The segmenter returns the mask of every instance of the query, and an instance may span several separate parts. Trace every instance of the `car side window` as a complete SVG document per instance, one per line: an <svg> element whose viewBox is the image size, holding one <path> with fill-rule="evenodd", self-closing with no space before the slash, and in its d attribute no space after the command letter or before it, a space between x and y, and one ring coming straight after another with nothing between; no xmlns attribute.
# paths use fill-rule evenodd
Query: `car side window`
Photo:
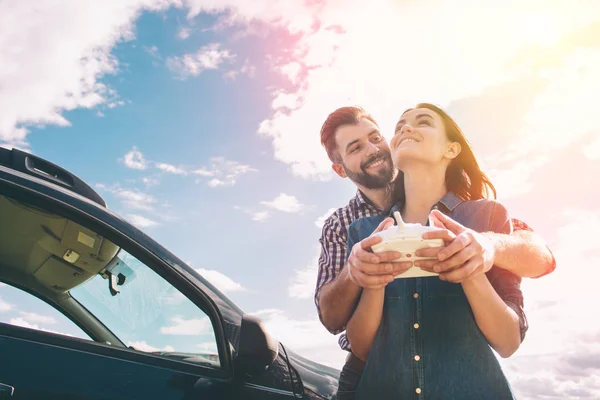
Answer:
<svg viewBox="0 0 600 400"><path fill-rule="evenodd" d="M98 275L70 291L71 296L103 323L115 336L132 349L186 362L215 367L220 365L215 334L210 318L197 306L171 284L146 265L121 248L112 263L111 274L125 280L114 287L119 291L112 294L109 288L110 277Z"/></svg>
<svg viewBox="0 0 600 400"><path fill-rule="evenodd" d="M22 290L4 283L0 283L0 322L16 326L88 340L92 340L81 328L59 311L44 301Z"/></svg>

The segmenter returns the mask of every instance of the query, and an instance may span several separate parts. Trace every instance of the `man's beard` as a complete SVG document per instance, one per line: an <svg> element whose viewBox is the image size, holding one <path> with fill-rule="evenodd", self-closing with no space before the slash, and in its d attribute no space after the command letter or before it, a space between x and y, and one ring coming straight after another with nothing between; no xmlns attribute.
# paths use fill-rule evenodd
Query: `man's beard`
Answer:
<svg viewBox="0 0 600 400"><path fill-rule="evenodd" d="M381 170L375 174L370 174L365 168L371 163L383 159L391 166L392 164L391 156L388 152L387 154L381 154L373 156L361 164L361 168L360 171L356 172L349 169L344 165L344 169L347 175L355 184L360 185L368 189L379 189L387 187L394 177L394 168L386 169Z"/></svg>

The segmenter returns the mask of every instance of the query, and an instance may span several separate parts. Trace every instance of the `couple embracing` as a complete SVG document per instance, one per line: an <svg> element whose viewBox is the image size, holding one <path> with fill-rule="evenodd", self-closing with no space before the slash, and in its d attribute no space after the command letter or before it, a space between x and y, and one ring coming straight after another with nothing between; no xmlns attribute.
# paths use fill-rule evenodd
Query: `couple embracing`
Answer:
<svg viewBox="0 0 600 400"><path fill-rule="evenodd" d="M444 111L435 105L423 103L401 113L389 145L374 118L360 107L343 107L330 114L321 129L321 141L337 174L352 181L357 187L357 193L346 206L338 209L325 221L320 239L321 251L315 301L321 322L333 334L342 333L338 344L349 353L340 376L338 399L513 399L512 390L493 352L506 359L518 349L528 328L520 286L522 277L537 278L552 272L555 267L554 257L542 239L525 223L512 217L507 209L497 201L495 188L478 163L471 145L455 121ZM437 228L425 234L424 239L443 239L445 246L421 250L415 255L433 258L414 262L414 266L436 273L440 276L393 279L413 266L413 262L393 262L401 256L398 252L373 253L371 247L382 239L372 235L393 225L393 212L399 212L405 222L427 225L431 220Z"/></svg>

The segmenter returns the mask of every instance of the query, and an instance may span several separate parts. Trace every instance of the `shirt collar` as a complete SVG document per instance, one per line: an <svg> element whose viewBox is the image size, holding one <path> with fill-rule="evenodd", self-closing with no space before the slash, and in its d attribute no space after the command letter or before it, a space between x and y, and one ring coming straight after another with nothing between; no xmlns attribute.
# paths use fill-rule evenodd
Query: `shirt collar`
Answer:
<svg viewBox="0 0 600 400"><path fill-rule="evenodd" d="M447 192L438 203L440 203L444 205L448 210L448 211L453 212L456 207L464 201L458 197L454 192Z"/></svg>
<svg viewBox="0 0 600 400"><path fill-rule="evenodd" d="M358 207L365 206L371 207L375 209L379 209L358 189L356 194L355 199L356 204Z"/></svg>

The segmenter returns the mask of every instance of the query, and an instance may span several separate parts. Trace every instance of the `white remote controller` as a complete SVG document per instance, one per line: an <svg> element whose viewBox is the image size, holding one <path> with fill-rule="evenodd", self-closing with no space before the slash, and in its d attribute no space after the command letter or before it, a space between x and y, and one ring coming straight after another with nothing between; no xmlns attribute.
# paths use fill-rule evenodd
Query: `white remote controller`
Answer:
<svg viewBox="0 0 600 400"><path fill-rule="evenodd" d="M396 262L405 261L412 261L424 259L433 259L430 257L416 257L415 252L419 249L433 247L441 247L445 245L443 239L422 239L423 233L436 229L430 220L429 226L425 226L417 223L405 223L402 219L400 212L397 211L393 213L397 224L383 231L374 234L383 238L382 242L372 246L373 253L378 253L388 251L397 251L401 253L401 257L395 260ZM406 278L436 276L440 274L433 272L425 271L418 267L414 266L403 273L396 276L396 278Z"/></svg>

